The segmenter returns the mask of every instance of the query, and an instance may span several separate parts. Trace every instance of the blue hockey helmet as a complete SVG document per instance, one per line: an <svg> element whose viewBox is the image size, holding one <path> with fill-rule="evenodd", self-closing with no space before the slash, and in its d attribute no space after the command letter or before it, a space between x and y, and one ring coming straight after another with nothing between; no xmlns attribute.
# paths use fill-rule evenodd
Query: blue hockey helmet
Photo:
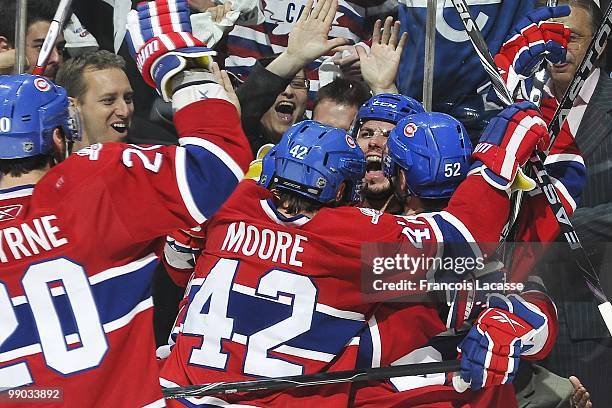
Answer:
<svg viewBox="0 0 612 408"><path fill-rule="evenodd" d="M425 111L422 104L416 100L410 97L400 94L385 93L374 95L359 108L355 121L353 125L351 134L355 137L360 128L363 123L369 120L377 120L384 121L396 124L403 118L409 115Z"/></svg>
<svg viewBox="0 0 612 408"><path fill-rule="evenodd" d="M66 92L63 88L42 77L28 74L0 76L0 159L19 159L49 153L52 148L52 136L54 128L61 127L67 140L74 140L79 138L75 125L69 114L68 103Z"/></svg>
<svg viewBox="0 0 612 408"><path fill-rule="evenodd" d="M387 148L383 158L383 171L388 178L396 175L398 170L402 170L405 176L407 189L410 194L421 198L434 199L449 198L467 174L472 147L466 130L458 120L447 114L431 112L432 113L420 113L408 116L401 120L390 134L387 143Z"/></svg>
<svg viewBox="0 0 612 408"><path fill-rule="evenodd" d="M351 136L341 129L323 125L316 121L306 120L296 124L287 130L277 145L264 157L262 165L262 173L259 183L267 188L272 187L292 191L311 199L323 203L335 201L339 187L347 181L347 197L349 202L358 202L360 198L359 190L365 170L365 158L363 153Z"/></svg>

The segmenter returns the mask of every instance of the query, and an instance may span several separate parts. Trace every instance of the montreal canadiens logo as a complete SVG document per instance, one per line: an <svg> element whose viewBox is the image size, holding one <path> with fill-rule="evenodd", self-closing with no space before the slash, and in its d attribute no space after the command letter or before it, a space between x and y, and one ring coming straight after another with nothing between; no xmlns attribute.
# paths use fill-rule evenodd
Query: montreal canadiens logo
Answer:
<svg viewBox="0 0 612 408"><path fill-rule="evenodd" d="M50 88L50 84L45 79L41 78L36 78L34 81L34 85L39 91L44 92L48 91Z"/></svg>
<svg viewBox="0 0 612 408"><path fill-rule="evenodd" d="M355 142L351 136L347 134L345 137L346 141L348 146L352 148L355 148L356 146Z"/></svg>
<svg viewBox="0 0 612 408"><path fill-rule="evenodd" d="M404 128L404 135L407 137L413 137L417 130L417 126L413 123L408 123Z"/></svg>

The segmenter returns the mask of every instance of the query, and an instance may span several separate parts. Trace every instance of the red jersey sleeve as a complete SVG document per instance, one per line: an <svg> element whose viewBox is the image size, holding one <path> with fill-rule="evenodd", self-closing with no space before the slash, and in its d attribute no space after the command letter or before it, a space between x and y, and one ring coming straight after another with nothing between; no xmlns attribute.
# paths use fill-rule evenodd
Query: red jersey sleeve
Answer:
<svg viewBox="0 0 612 408"><path fill-rule="evenodd" d="M202 223L216 211L232 192L243 175L251 158L247 141L241 129L238 115L233 105L223 100L209 99L191 104L176 113L175 121L180 137L180 146L143 146L114 143L91 146L81 150L51 172L46 187L50 194L55 194L58 198L74 200L75 205L87 205L94 217L102 222L120 222L132 240L139 242L167 234L179 228L188 229Z"/></svg>

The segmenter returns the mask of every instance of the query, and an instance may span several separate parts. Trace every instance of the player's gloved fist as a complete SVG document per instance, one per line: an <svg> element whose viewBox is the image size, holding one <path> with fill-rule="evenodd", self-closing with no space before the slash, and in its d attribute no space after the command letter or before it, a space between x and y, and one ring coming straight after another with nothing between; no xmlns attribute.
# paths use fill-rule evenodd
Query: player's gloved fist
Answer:
<svg viewBox="0 0 612 408"><path fill-rule="evenodd" d="M167 242L174 246L180 247L179 251L195 253L199 252L205 245L205 236L202 231L202 227L198 226L188 230L184 230L180 229L172 233L167 236ZM184 250L184 248L188 248L188 250Z"/></svg>
<svg viewBox="0 0 612 408"><path fill-rule="evenodd" d="M544 150L548 148L550 140L546 125L538 108L530 102L524 102L516 103L505 109L493 118L483 132L479 142L474 148L472 156L474 160L469 174L480 172L487 182L496 188L503 190L509 189L516 176L520 166L524 165L535 149Z"/></svg>
<svg viewBox="0 0 612 408"><path fill-rule="evenodd" d="M494 59L511 94L516 96L516 92L520 85L522 99L528 99L532 83L530 78L538 69L544 59L552 63L557 63L565 61L567 46L571 31L561 23L547 22L548 19L570 15L570 6L564 5L556 7L542 7L534 10L516 24L509 36ZM487 98L493 102L501 105L501 101L492 89Z"/></svg>
<svg viewBox="0 0 612 408"><path fill-rule="evenodd" d="M130 51L146 83L156 88L165 101L170 101L172 95L170 80L175 74L187 68L195 67L210 68L212 58L216 53L207 47L191 34L191 25L189 17L189 8L187 0L158 0L139 3L136 10L132 10L128 15L127 24L128 33L127 38Z"/></svg>
<svg viewBox="0 0 612 408"><path fill-rule="evenodd" d="M168 274L177 286L185 287L189 278L193 272L197 258L198 258L205 243L205 239L200 226L189 230L178 230L167 236L164 248L164 260Z"/></svg>
<svg viewBox="0 0 612 408"><path fill-rule="evenodd" d="M488 307L479 316L466 337L458 347L461 360L461 368L460 375L453 378L453 384L458 391L463 392L467 383L472 390L477 390L483 387L503 384L512 382L518 369L521 353L526 351L532 346L526 345L537 333L545 328L547 323L547 316L533 305L527 302L517 295L511 295L507 297L497 294L489 295Z"/></svg>

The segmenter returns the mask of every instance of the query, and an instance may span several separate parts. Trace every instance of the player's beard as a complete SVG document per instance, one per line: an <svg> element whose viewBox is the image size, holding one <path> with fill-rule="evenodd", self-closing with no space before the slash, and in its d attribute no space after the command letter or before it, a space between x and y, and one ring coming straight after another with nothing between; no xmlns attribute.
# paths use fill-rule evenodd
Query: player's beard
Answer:
<svg viewBox="0 0 612 408"><path fill-rule="evenodd" d="M385 176L384 178L367 180L364 183L364 195L366 199L371 200L380 200L388 198L392 193L391 185L389 180Z"/></svg>

